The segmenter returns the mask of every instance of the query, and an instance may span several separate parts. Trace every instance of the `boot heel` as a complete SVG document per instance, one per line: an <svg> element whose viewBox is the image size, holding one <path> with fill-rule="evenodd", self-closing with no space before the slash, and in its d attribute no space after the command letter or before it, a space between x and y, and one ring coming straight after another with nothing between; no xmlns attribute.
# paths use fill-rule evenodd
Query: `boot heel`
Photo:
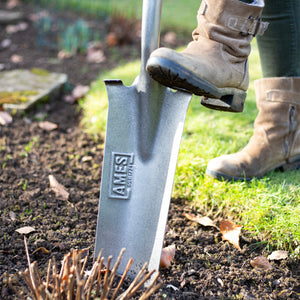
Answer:
<svg viewBox="0 0 300 300"><path fill-rule="evenodd" d="M211 109L223 111L236 112L242 112L244 108L244 104L246 96L246 93L238 93L240 94L228 95L223 96L219 99L202 97L201 100L201 104L206 107Z"/></svg>
<svg viewBox="0 0 300 300"><path fill-rule="evenodd" d="M283 171L290 171L300 169L300 157L297 157L290 161L282 167Z"/></svg>

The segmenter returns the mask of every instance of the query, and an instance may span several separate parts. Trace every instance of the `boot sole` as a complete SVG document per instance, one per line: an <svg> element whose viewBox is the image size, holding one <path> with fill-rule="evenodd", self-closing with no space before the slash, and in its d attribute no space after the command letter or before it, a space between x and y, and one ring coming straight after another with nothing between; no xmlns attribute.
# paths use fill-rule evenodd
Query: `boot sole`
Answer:
<svg viewBox="0 0 300 300"><path fill-rule="evenodd" d="M150 57L147 63L147 71L150 77L164 85L177 90L181 90L189 92L199 96L204 96L201 100L201 104L211 109L224 111L237 112L241 112L243 111L246 95L245 91L234 88L218 88L207 81L202 79L182 66L168 59L160 57Z"/></svg>
<svg viewBox="0 0 300 300"><path fill-rule="evenodd" d="M283 172L286 171L290 171L300 169L300 157L296 157L298 158L292 162L284 163L267 171L263 174L258 176L248 177L241 177L233 176L220 172L208 169L206 169L206 174L220 181L244 181L248 182L254 179L259 179L269 172L274 171L279 171Z"/></svg>

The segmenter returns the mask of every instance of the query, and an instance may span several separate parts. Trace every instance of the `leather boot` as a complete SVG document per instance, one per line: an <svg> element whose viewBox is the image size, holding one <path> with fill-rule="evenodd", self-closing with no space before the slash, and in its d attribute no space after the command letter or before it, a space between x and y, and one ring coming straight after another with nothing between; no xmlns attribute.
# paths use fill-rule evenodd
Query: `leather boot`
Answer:
<svg viewBox="0 0 300 300"><path fill-rule="evenodd" d="M238 153L220 156L209 161L206 172L209 175L220 180L250 180L255 177L260 178L268 172L277 168L291 169L300 167L300 77L295 78L289 77L284 77L280 78L266 78L255 81L256 101L259 112L254 124L254 133L246 147Z"/></svg>
<svg viewBox="0 0 300 300"><path fill-rule="evenodd" d="M203 0L198 13L198 26L193 32L193 41L188 44L187 48L180 53L168 48L160 48L155 50L151 55L147 63L147 71L151 77L162 84L175 89L184 90L200 96L206 96L202 100L202 104L215 109L239 112L243 110L243 107L249 82L248 71L248 59L251 49L250 42L256 34L262 35L267 27L267 23L261 22L260 16L264 5L264 0L258 0L256 4L247 4L237 0Z"/></svg>

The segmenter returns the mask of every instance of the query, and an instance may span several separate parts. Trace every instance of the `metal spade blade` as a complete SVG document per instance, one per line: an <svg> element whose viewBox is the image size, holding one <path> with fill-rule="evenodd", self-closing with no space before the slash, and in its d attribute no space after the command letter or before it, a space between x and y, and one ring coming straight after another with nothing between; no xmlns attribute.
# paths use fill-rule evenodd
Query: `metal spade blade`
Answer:
<svg viewBox="0 0 300 300"><path fill-rule="evenodd" d="M191 98L190 94L182 92L175 92L150 79L145 70L147 60L151 52L157 48L159 40L159 36L162 0L143 0L142 32L142 52L140 73L132 85L128 87L124 86L120 80L107 80L106 85L109 103L101 187L96 238L95 257L103 248L103 255L107 258L110 254L116 260L121 249L127 248L118 271L123 272L130 257L134 258L134 263L131 268L130 274L133 278L144 263L148 261L148 270L158 269L163 242L178 155L186 114Z"/></svg>

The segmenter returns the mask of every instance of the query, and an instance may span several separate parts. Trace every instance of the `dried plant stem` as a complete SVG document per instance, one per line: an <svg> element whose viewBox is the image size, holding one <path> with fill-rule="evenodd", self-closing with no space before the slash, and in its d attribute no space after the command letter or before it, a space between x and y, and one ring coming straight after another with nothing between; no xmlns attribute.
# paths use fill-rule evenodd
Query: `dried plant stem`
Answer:
<svg viewBox="0 0 300 300"><path fill-rule="evenodd" d="M157 281L159 277L159 272L157 272L157 273L153 279L151 283L147 288L146 290L141 297L140 300L146 300L148 298L156 291L161 287L162 283L159 283L155 285L155 284Z"/></svg>
<svg viewBox="0 0 300 300"><path fill-rule="evenodd" d="M51 260L49 260L48 265L47 273L46 286L46 290L48 290L50 279L51 265Z"/></svg>
<svg viewBox="0 0 300 300"><path fill-rule="evenodd" d="M105 275L103 280L103 284L102 293L100 299L101 300L103 300L107 298L108 288L107 290L108 284L108 277L110 265L112 258L112 256L109 256L108 258L106 270Z"/></svg>
<svg viewBox="0 0 300 300"><path fill-rule="evenodd" d="M31 266L30 259L28 251L28 248L26 238L24 234L24 238L25 250L27 259L29 268L29 272L31 284L34 291L36 291L36 288L35 283L33 279ZM35 296L37 297L36 293Z"/></svg>
<svg viewBox="0 0 300 300"><path fill-rule="evenodd" d="M107 290L110 291L112 284L118 269L124 253L125 252L125 248L123 248L120 253L114 266L108 279Z"/></svg>
<svg viewBox="0 0 300 300"><path fill-rule="evenodd" d="M124 300L128 299L128 297L135 286L139 281L140 279L144 274L146 270L147 264L148 263L145 263L129 287L124 293L117 298L117 300Z"/></svg>
<svg viewBox="0 0 300 300"><path fill-rule="evenodd" d="M124 281L129 270L131 266L134 261L131 257L128 262L124 272L118 285L114 292L112 297L111 300L114 300L120 288Z"/></svg>
<svg viewBox="0 0 300 300"><path fill-rule="evenodd" d="M147 264L145 264L132 282L127 290L117 297L117 296L133 262L133 259L129 259L124 272L119 281L117 286L113 291L112 287L115 281L116 275L125 251L125 249L122 249L114 265L110 268L112 264L112 256L108 257L105 270L104 267L104 258L101 250L89 273L84 271L87 261L87 255L82 258L87 249L81 250L75 250L65 255L61 267L59 274L55 258L50 259L47 268L46 280L44 283L41 277L37 266L37 262L30 263L30 259L26 239L24 238L27 259L28 261L28 268L21 274L35 300L88 300L97 298L103 300L109 299L128 300L141 289L145 282L149 280L155 271L147 272ZM151 284L141 296L140 299L145 300L159 288L161 284L155 285L159 274L157 273Z"/></svg>
<svg viewBox="0 0 300 300"><path fill-rule="evenodd" d="M104 258L105 257L102 257L99 264L97 279L96 291L96 295L99 295L100 294L101 282L102 269Z"/></svg>

